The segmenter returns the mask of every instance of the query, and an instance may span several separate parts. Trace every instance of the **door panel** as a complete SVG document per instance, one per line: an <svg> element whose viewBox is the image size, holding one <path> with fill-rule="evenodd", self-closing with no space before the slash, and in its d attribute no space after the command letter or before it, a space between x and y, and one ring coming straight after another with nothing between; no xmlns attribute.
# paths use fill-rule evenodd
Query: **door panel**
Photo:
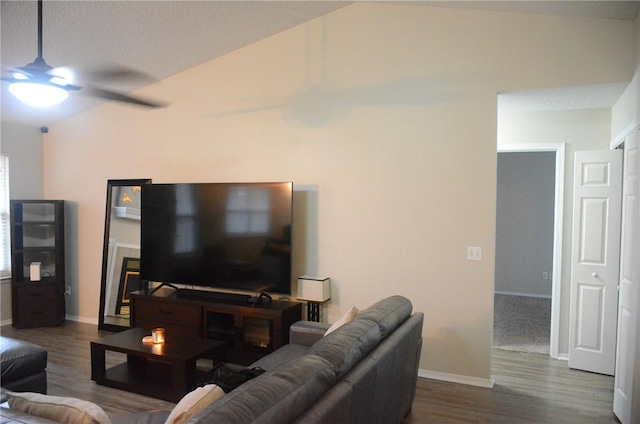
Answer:
<svg viewBox="0 0 640 424"><path fill-rule="evenodd" d="M604 374L613 375L615 364L618 294L617 290L619 270L622 160L621 151L576 151L575 158L572 274L571 287L571 311L569 361L569 367Z"/></svg>
<svg viewBox="0 0 640 424"><path fill-rule="evenodd" d="M577 347L584 349L589 349L596 352L602 352L602 336L601 332L604 313L603 309L604 303L604 292L603 287L594 285L582 284L578 284L578 296L577 307L579 308L578 315L578 321L581 325L577 326Z"/></svg>
<svg viewBox="0 0 640 424"><path fill-rule="evenodd" d="M640 158L638 131L636 131L625 139L624 154L625 158L623 184L623 202L620 278L618 340L614 388L614 412L623 424L638 422L640 416L632 417L633 410L639 416L638 410L640 406L637 401L634 409L634 394L636 399L640 396L634 392L633 383L634 375L638 375L640 368L638 361L637 343L640 301L640 265L637 259L640 255L640 229L639 190L640 180L639 176Z"/></svg>
<svg viewBox="0 0 640 424"><path fill-rule="evenodd" d="M606 253L607 224L608 220L608 199L597 199L587 198L582 200L581 210L583 211L580 221L580 252L579 263L597 265L602 265L605 263Z"/></svg>

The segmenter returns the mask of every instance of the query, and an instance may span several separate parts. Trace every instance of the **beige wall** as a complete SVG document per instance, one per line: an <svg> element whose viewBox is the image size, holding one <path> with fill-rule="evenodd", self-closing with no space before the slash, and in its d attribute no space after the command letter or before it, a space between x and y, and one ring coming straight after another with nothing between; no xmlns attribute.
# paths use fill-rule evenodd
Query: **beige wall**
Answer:
<svg viewBox="0 0 640 424"><path fill-rule="evenodd" d="M633 50L634 68L636 71L640 69L640 14L636 14L634 22Z"/></svg>
<svg viewBox="0 0 640 424"><path fill-rule="evenodd" d="M317 210L304 212L318 221L296 230L318 235L303 240L304 246L294 246L297 252L318 252L313 261L317 273L332 277L334 292L328 308L330 322L354 305L363 308L385 295L399 293L412 299L415 309L426 313L421 369L489 382L493 307L497 119L495 94L502 91L621 82L631 79L631 22L428 8L412 5L358 3L187 71L142 90L142 94L172 102L166 109L147 111L110 103L51 127L45 138L45 195L73 200L77 207L77 288L70 313L91 320L98 316L105 183L110 178L153 178L154 182L247 181L293 181L296 186L311 191ZM483 246L483 261L466 261L466 246ZM325 91L312 90L319 82Z"/></svg>
<svg viewBox="0 0 640 424"><path fill-rule="evenodd" d="M630 53L634 59L634 66L635 74L630 84L620 98L612 108L612 123L611 134L612 144L614 147L618 145L630 131L640 124L640 24L640 14L634 21L633 51Z"/></svg>
<svg viewBox="0 0 640 424"><path fill-rule="evenodd" d="M43 163L44 159L42 134L39 128L3 122L1 126L0 141L0 151L9 156L10 178L10 199L41 199L43 195Z"/></svg>

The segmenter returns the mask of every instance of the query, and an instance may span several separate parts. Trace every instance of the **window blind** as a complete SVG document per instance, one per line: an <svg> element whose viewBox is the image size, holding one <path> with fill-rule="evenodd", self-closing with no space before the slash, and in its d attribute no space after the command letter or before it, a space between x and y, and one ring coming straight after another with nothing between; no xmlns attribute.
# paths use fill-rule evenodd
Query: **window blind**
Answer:
<svg viewBox="0 0 640 424"><path fill-rule="evenodd" d="M9 176L9 158L5 155L0 155L0 250L0 278L8 278L11 274L10 247L10 231Z"/></svg>

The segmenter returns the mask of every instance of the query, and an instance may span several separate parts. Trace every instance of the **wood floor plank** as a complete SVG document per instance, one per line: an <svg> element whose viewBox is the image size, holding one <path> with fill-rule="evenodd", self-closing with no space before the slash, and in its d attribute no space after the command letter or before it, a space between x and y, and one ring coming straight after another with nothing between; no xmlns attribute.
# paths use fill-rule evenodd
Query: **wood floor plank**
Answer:
<svg viewBox="0 0 640 424"><path fill-rule="evenodd" d="M494 424L537 423L569 424L580 423L609 424L618 422L612 413L613 391L613 377L568 369L567 362L552 359L545 355L511 352L496 349L493 353L492 371L496 383L493 389L484 388L419 378L416 396L411 413L405 419L403 424L440 423L490 423ZM170 410L175 404L98 385L90 380L90 353L89 342L110 333L98 331L96 325L68 321L59 327L16 330L10 326L0 327L0 335L38 343L49 351L48 376L49 395L76 397L93 402L101 406L109 416L157 409Z"/></svg>
<svg viewBox="0 0 640 424"><path fill-rule="evenodd" d="M613 377L568 369L567 361L559 361L544 355L513 352L494 349L492 369L495 385L493 389L489 389L419 378L416 396L411 413L405 420L403 424L434 423L493 423L497 424L530 423L568 424L586 423L603 424L619 423L613 413Z"/></svg>

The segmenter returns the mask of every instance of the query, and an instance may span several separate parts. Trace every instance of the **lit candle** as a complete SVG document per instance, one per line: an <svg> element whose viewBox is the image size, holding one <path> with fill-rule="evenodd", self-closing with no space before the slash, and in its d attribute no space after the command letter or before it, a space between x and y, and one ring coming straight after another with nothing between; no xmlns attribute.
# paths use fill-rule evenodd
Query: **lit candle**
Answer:
<svg viewBox="0 0 640 424"><path fill-rule="evenodd" d="M156 328L152 330L152 337L153 343L164 343L165 339L165 329L163 328Z"/></svg>

